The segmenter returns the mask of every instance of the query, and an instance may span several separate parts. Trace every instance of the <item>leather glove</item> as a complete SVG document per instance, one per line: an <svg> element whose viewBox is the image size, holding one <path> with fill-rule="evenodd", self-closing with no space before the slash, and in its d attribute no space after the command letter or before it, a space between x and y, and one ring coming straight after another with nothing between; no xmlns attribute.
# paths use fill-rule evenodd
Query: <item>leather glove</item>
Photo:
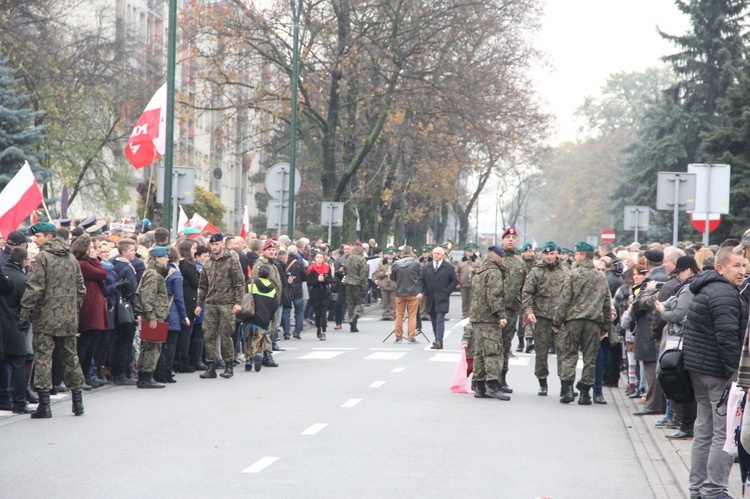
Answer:
<svg viewBox="0 0 750 499"><path fill-rule="evenodd" d="M24 332L28 331L30 327L30 321L27 319L20 319L17 324L19 331Z"/></svg>
<svg viewBox="0 0 750 499"><path fill-rule="evenodd" d="M126 278L121 278L115 285L115 287L124 291L128 291L130 288L130 281Z"/></svg>

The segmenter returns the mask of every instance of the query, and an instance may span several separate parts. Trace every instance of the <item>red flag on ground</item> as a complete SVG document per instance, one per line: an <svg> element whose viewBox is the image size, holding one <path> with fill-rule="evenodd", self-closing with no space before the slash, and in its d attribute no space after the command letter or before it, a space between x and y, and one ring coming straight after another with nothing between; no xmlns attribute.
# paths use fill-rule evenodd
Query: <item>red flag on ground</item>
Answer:
<svg viewBox="0 0 750 499"><path fill-rule="evenodd" d="M246 204L244 208L243 215L242 226L240 230L240 238L245 239L250 230L249 215L248 208Z"/></svg>
<svg viewBox="0 0 750 499"><path fill-rule="evenodd" d="M125 155L133 166L137 169L150 165L165 152L166 134L167 90L166 82L154 95L149 102L134 128L125 148Z"/></svg>
<svg viewBox="0 0 750 499"><path fill-rule="evenodd" d="M36 210L42 202L43 196L40 188L35 179L29 164L25 162L23 167L19 171L0 193L0 233L6 237L11 232L17 229L20 223Z"/></svg>

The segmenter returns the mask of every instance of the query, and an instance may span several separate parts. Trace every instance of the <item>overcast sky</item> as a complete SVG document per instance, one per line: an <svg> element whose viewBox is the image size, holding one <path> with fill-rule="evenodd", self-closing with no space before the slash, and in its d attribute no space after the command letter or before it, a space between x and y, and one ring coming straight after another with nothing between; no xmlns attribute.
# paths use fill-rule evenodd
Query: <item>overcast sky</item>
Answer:
<svg viewBox="0 0 750 499"><path fill-rule="evenodd" d="M575 139L578 127L575 123L573 113L587 95L597 95L609 75L621 71L637 71L660 64L659 57L675 52L674 47L658 35L657 26L667 33L681 35L688 29L687 17L679 11L672 0L547 0L541 29L535 45L546 54L549 67L539 67L534 71L540 96L546 104L547 111L554 115L557 133L551 140L552 144Z"/></svg>

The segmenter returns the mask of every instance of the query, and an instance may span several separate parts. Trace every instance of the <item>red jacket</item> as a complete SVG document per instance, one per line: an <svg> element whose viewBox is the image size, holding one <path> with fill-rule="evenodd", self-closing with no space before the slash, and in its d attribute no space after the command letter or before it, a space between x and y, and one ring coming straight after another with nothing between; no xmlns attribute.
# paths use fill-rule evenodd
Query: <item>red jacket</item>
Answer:
<svg viewBox="0 0 750 499"><path fill-rule="evenodd" d="M84 284L86 289L86 294L79 315L78 331L81 332L91 330L106 330L108 314L103 288L100 283L107 280L107 272L98 260L93 261L88 259L83 260L78 260L84 280Z"/></svg>

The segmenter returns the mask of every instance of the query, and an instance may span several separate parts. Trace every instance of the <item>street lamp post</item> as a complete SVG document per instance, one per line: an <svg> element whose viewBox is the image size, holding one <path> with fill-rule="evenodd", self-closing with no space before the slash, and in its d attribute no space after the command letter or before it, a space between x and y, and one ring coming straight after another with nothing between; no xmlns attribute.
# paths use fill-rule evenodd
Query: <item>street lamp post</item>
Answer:
<svg viewBox="0 0 750 499"><path fill-rule="evenodd" d="M288 236L294 240L295 206L295 185L296 163L297 135L298 93L299 57L299 27L302 10L302 0L291 0L291 7L293 22L293 49L291 95L291 120L290 143L290 170Z"/></svg>
<svg viewBox="0 0 750 499"><path fill-rule="evenodd" d="M163 190L164 194L163 209L163 226L169 230L173 225L172 215L173 205L172 186L173 176L174 123L174 106L176 51L176 38L177 0L169 0L168 41L167 82L167 97L166 140L164 160L164 183Z"/></svg>

